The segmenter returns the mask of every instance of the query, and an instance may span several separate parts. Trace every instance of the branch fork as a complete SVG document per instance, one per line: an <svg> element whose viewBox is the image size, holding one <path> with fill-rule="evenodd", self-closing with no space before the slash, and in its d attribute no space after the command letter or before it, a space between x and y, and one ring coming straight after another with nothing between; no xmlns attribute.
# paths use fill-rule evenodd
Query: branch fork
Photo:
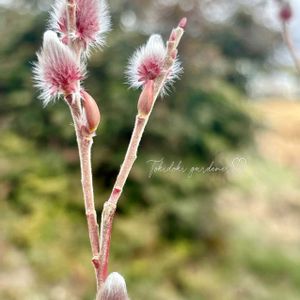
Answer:
<svg viewBox="0 0 300 300"><path fill-rule="evenodd" d="M137 103L137 112L133 131L127 151L109 198L104 204L101 218L100 231L97 219L94 198L91 158L91 151L94 137L101 118L100 111L96 102L90 94L81 87L81 82L85 77L85 66L89 49L94 46L99 46L103 44L103 34L110 29L110 20L105 0L64 0L56 0L49 23L51 30L47 30L44 34L43 46L41 51L37 53L38 60L33 69L35 84L41 90L40 97L45 105L63 95L72 115L78 147L81 172L81 180L88 231L92 255L91 261L95 272L97 285L97 300L116 300L116 296L121 300L128 300L125 281L122 276L116 273L111 273L108 277L108 265L113 221L119 199L121 195L130 172L137 157L138 148L144 131L158 96L164 93L166 84L171 83L177 78L182 69L177 58L177 48L183 34L187 21L184 17L172 31L169 39L165 45L160 35L155 34L150 37L146 45L137 50L130 62L127 75L132 87L143 87Z"/></svg>

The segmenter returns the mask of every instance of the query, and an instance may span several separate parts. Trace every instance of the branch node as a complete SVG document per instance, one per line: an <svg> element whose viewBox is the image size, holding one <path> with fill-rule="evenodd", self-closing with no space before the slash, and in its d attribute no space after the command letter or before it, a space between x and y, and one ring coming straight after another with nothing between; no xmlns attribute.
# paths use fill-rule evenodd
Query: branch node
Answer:
<svg viewBox="0 0 300 300"><path fill-rule="evenodd" d="M99 269L100 265L100 261L99 254L98 256L94 256L92 259L92 262L95 268L95 269Z"/></svg>

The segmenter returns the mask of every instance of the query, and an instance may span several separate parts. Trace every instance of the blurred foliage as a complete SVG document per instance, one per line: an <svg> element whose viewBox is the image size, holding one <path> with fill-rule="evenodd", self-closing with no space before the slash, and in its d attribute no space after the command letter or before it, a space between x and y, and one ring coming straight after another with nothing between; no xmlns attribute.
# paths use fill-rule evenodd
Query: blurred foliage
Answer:
<svg viewBox="0 0 300 300"><path fill-rule="evenodd" d="M108 48L93 54L89 63L89 76L84 85L99 102L103 118L93 149L93 160L97 211L99 215L115 179L132 131L138 93L126 87L123 73L128 58L137 46L144 43L150 31L159 31L166 37L181 15L187 14L191 22L179 50L185 73L167 98L158 101L143 139L138 157L121 200L113 233L111 269L119 271L126 277L132 299L220 299L206 280L202 268L209 274L212 270L207 261L219 265L220 273L210 276L227 276L231 259L227 257L228 233L223 220L218 216L214 200L218 190L229 184L225 173L199 175L188 178L178 173L158 173L149 179L150 161L164 159L166 165L182 160L186 166L208 166L212 161L221 166L226 156L251 144L255 125L249 108L244 99L244 87L252 70L264 62L276 40L276 34L257 22L242 8L221 26L212 22L202 14L201 6L205 1L181 1L193 4L190 9L183 9L183 4L169 4L173 1L111 1L114 26L108 41ZM38 1L16 1L12 8L0 8L1 39L0 52L0 134L0 189L1 229L0 244L9 262L0 263L2 270L14 268L14 262L23 259L17 258L20 252L33 270L34 283L27 283L31 288L32 295L24 288L10 291L0 290L0 299L92 299L94 292L94 274L89 264L90 254L80 187L80 177L76 145L70 116L66 105L61 101L43 109L31 81L31 65L40 46L46 25L47 14L35 8L46 10L48 2ZM250 260L250 268L262 273L260 260L269 260L264 251L258 258ZM4 247L5 241L14 246L14 251ZM295 283L299 283L299 275L295 268ZM277 272L270 260L269 268ZM250 63L250 73L244 71Z"/></svg>

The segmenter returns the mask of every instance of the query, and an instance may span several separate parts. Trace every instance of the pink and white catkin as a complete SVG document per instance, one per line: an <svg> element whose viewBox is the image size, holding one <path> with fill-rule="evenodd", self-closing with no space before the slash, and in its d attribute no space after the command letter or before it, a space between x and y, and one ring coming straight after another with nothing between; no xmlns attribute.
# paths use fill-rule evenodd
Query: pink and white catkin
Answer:
<svg viewBox="0 0 300 300"><path fill-rule="evenodd" d="M115 272L112 272L107 278L103 286L98 295L96 300L129 300L129 298L127 292L126 283L124 279L119 273Z"/></svg>
<svg viewBox="0 0 300 300"><path fill-rule="evenodd" d="M59 40L56 33L52 31L45 31L42 50L37 54L38 62L34 64L34 68L33 69L35 85L40 89L40 97L45 107L51 100L55 100L62 95L78 94L80 90L80 81L85 77L85 66L77 61L76 57L73 51Z"/></svg>
<svg viewBox="0 0 300 300"><path fill-rule="evenodd" d="M71 39L80 41L83 48L87 50L91 47L101 47L104 45L106 34L111 29L111 24L108 6L105 0L76 0L74 3L76 11L75 15L76 19L75 28L72 29L71 35ZM65 42L69 39L68 26L68 18L66 0L56 0L54 5L49 24L49 28L60 34L61 40Z"/></svg>
<svg viewBox="0 0 300 300"><path fill-rule="evenodd" d="M126 72L127 78L129 83L131 87L136 88L146 85L148 81L157 79L164 72L164 68L165 58L167 54L167 49L160 35L156 34L152 34L147 43L139 48L133 55L130 59ZM162 94L165 94L169 86L178 78L182 71L181 65L176 56L175 60L171 68L168 72L167 78L161 91Z"/></svg>

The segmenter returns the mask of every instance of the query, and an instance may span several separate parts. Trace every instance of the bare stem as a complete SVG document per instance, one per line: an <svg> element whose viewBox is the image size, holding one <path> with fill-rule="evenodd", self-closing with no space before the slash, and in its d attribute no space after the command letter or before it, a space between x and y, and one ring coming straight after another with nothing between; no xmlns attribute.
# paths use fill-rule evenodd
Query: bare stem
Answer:
<svg viewBox="0 0 300 300"><path fill-rule="evenodd" d="M283 39L290 53L296 67L298 72L300 73L300 63L299 58L291 36L290 33L287 22L282 21L282 33Z"/></svg>
<svg viewBox="0 0 300 300"><path fill-rule="evenodd" d="M118 201L122 193L125 184L134 163L137 157L137 153L140 142L154 105L157 98L167 78L168 73L174 62L174 51L177 51L177 47L184 32L182 28L178 27L172 31L175 38L167 42L167 53L165 58L164 69L161 76L158 77L154 82L154 100L150 111L148 115L144 116L137 114L135 124L127 151L109 199L104 204L101 221L100 236L100 287L102 286L107 277L108 271L108 264L110 249L110 244L113 220Z"/></svg>
<svg viewBox="0 0 300 300"><path fill-rule="evenodd" d="M138 147L148 120L148 118L137 116L136 119L135 125L127 152L116 181L109 199L104 204L101 221L101 227L100 234L101 238L100 255L100 284L103 284L108 274L108 263L110 247L111 235L113 219L117 205L118 200L121 195L123 188L134 163L137 157L137 153Z"/></svg>
<svg viewBox="0 0 300 300"><path fill-rule="evenodd" d="M81 180L85 206L85 211L87 219L89 238L93 257L92 261L95 271L97 283L97 290L100 286L99 273L100 262L99 259L99 252L100 248L99 243L99 227L97 221L97 217L94 202L93 183L92 178L91 155L91 149L93 142L93 134L88 134L82 127L80 120L81 110L80 103L80 99L74 99L72 102L68 101L73 119L75 128L78 146L81 169Z"/></svg>
<svg viewBox="0 0 300 300"><path fill-rule="evenodd" d="M91 150L93 142L93 133L88 133L83 126L82 121L82 117L83 113L81 105L81 99L79 95L70 95L66 97L66 101L69 105L75 128L76 135L79 153L81 172L81 180L87 221L89 238L92 252L92 261L95 271L97 286L97 291L100 286L99 268L100 266L99 256L100 258L99 250L100 252L99 237L99 226L97 220L97 216L94 203L94 198L91 161ZM68 46L73 49L77 55L78 62L80 65L81 48L74 38L76 30L76 0L67 0L67 13L68 35ZM80 90L80 82L78 82L78 87Z"/></svg>
<svg viewBox="0 0 300 300"><path fill-rule="evenodd" d="M69 0L66 2L67 18L68 37L68 44L70 45L72 41L72 36L74 35L76 28L76 4L75 0Z"/></svg>

